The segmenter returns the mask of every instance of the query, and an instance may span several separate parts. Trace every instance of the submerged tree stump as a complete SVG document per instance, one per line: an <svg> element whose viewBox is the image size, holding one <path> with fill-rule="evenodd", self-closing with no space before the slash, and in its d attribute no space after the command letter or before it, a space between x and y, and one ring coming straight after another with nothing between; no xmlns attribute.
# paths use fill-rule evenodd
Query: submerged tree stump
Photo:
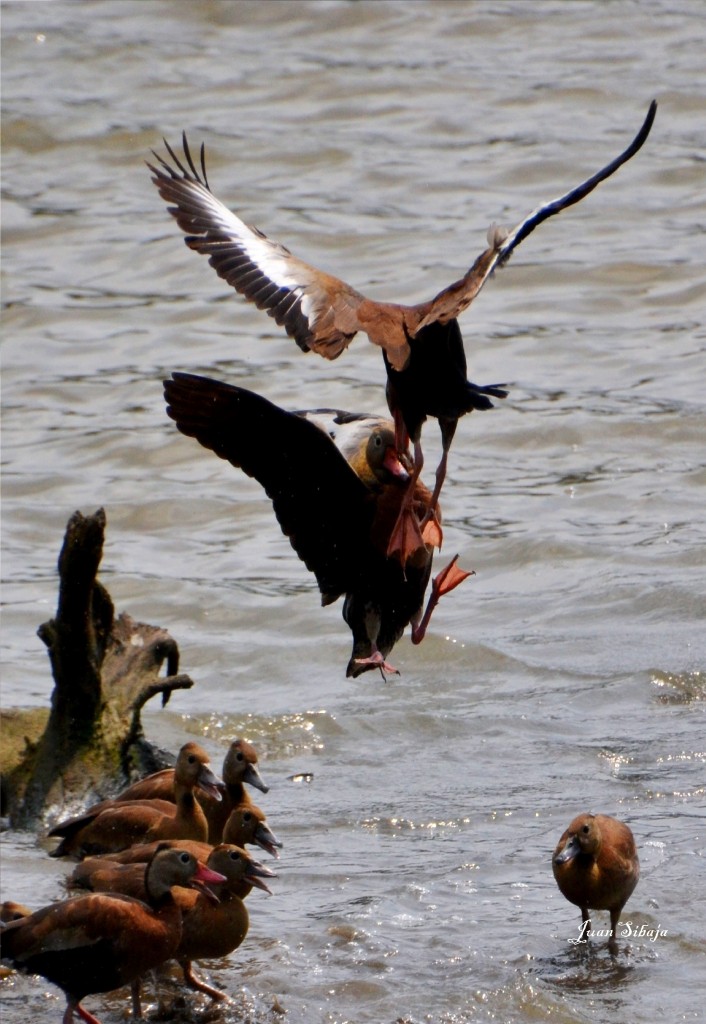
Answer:
<svg viewBox="0 0 706 1024"><path fill-rule="evenodd" d="M179 654L177 644L165 629L136 622L125 613L115 617L113 601L96 576L102 556L106 522L105 512L101 509L87 518L77 511L69 520L59 560L59 598L56 616L39 627L38 634L48 649L55 685L44 731L27 737L19 761L8 769L3 779L11 824L15 827L30 827L56 805L63 811L67 802L83 805L87 800L104 798L138 772L153 770L160 764L154 748L145 741L140 714L147 700L161 693L163 707L174 690L189 688L194 684L187 675L178 674ZM166 661L166 677L159 674Z"/></svg>

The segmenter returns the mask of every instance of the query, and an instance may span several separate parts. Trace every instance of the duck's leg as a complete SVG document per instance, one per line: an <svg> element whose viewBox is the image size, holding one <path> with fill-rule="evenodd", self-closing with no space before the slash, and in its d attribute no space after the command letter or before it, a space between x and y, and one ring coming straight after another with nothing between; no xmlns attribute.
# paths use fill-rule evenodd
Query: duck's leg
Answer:
<svg viewBox="0 0 706 1024"><path fill-rule="evenodd" d="M78 1000L68 999L67 1006L63 1019L63 1024L72 1024L73 1020L73 1011L76 1011L83 1020L88 1024L102 1024L91 1012L82 1007Z"/></svg>
<svg viewBox="0 0 706 1024"><path fill-rule="evenodd" d="M608 951L614 956L618 954L617 933L617 929L619 921L619 918L622 907L620 908L610 910L611 932L611 936L608 943Z"/></svg>
<svg viewBox="0 0 706 1024"><path fill-rule="evenodd" d="M194 974L191 962L187 960L179 960L182 969L185 983L190 988L207 994L210 998L216 1001L229 1001L227 994L203 981Z"/></svg>
<svg viewBox="0 0 706 1024"><path fill-rule="evenodd" d="M475 572L460 569L457 564L458 553L445 568L433 579L431 593L424 613L421 620L416 621L412 620L412 642L417 645L423 640L433 612L441 597L454 589Z"/></svg>
<svg viewBox="0 0 706 1024"><path fill-rule="evenodd" d="M403 566L415 553L427 543L433 543L433 539L428 541L423 534L418 516L414 508L415 494L415 488L423 466L424 460L420 442L415 440L413 467L400 507L399 513L388 542L387 557L397 556Z"/></svg>
<svg viewBox="0 0 706 1024"><path fill-rule="evenodd" d="M139 977L131 982L131 994L133 1018L139 1020L143 1018L141 1000L141 980Z"/></svg>
<svg viewBox="0 0 706 1024"><path fill-rule="evenodd" d="M353 595L348 595L344 604L343 615L353 634L353 649L346 673L347 677L356 677L371 668L378 668L384 681L386 675L400 674L398 670L385 661L384 657L377 644L381 626L380 611L375 602L357 598Z"/></svg>
<svg viewBox="0 0 706 1024"><path fill-rule="evenodd" d="M447 470L448 453L452 444L458 423L458 418L445 419L439 418L442 443L442 456L436 471L435 485L428 509L420 525L425 541L440 549L443 536L436 512L440 494L445 478ZM438 537L438 543L434 538Z"/></svg>

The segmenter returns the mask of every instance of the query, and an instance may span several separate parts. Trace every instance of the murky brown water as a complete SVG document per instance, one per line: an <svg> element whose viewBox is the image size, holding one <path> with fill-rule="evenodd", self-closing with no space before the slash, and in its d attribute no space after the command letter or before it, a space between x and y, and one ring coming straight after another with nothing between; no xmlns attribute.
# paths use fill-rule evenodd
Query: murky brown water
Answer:
<svg viewBox="0 0 706 1024"><path fill-rule="evenodd" d="M106 506L109 538L101 572L119 608L170 629L198 686L146 717L151 738L176 749L186 734L201 735L216 759L237 733L256 742L271 792L258 800L285 844L275 898L250 897L251 933L238 955L211 971L238 999L225 1020L267 1021L276 995L292 1024L365 1024L698 1019L703 1003L706 708L704 436L705 92L703 11L696 3L107 3L3 3L4 368L3 409L4 705L47 703L51 685L48 662L34 631L55 609L57 554L69 514ZM580 206L539 229L461 319L473 380L511 380L512 396L492 415L468 417L459 428L444 496L446 547L478 574L443 605L423 646L395 648L401 680L343 679L350 639L337 608L320 609L314 585L291 551L258 487L178 435L164 414L160 379L176 368L242 382L284 405L384 410L380 355L360 339L335 365L302 355L270 320L229 294L203 260L186 251L142 163L162 137L207 140L212 187L252 223L376 297L412 301L432 295L470 265L492 220L509 225L616 154L634 134L653 95L661 103L652 137L636 159ZM657 941L633 938L614 964L602 946L581 955L571 946L580 915L555 890L548 855L572 815L587 807L628 820L640 846L643 877L623 917L668 932ZM57 897L65 867L49 860L33 835L4 834L2 895L37 905ZM58 1020L63 1000L37 979L13 978L0 987L4 1021ZM108 1024L122 1019L123 996L86 1000ZM435 465L435 424L427 428L428 465ZM286 781L301 770L315 772L310 786Z"/></svg>

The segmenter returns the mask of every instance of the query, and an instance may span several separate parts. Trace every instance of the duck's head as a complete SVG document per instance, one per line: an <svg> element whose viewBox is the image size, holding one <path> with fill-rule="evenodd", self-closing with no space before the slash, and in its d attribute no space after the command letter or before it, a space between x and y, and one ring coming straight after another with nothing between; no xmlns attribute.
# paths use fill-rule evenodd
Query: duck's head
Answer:
<svg viewBox="0 0 706 1024"><path fill-rule="evenodd" d="M234 808L229 817L223 831L223 841L241 847L247 845L258 845L272 856L277 859L283 844L274 834L267 823L264 812L254 804L249 804Z"/></svg>
<svg viewBox="0 0 706 1024"><path fill-rule="evenodd" d="M569 863L580 855L596 857L600 849L601 843L601 836L599 827L594 814L587 813L578 816L570 824L560 845L560 849L556 851L553 860L554 864L558 866Z"/></svg>
<svg viewBox="0 0 706 1024"><path fill-rule="evenodd" d="M225 889L232 888L237 894L239 885L244 884L255 886L271 894L271 891L264 879L277 877L276 873L249 855L246 850L231 844L220 844L214 848L208 859L208 867L225 876L226 881L223 885Z"/></svg>
<svg viewBox="0 0 706 1024"><path fill-rule="evenodd" d="M383 485L397 481L405 485L409 479L409 473L403 462L403 457L397 450L394 431L387 427L380 427L373 430L366 441L362 441L360 453L353 461L353 467L364 482L371 487Z"/></svg>
<svg viewBox="0 0 706 1024"><path fill-rule="evenodd" d="M241 783L246 783L266 793L270 790L261 777L257 765L258 758L254 747L244 739L238 738L232 742L225 757L223 765L223 780L226 785L237 785Z"/></svg>
<svg viewBox="0 0 706 1024"><path fill-rule="evenodd" d="M184 849L164 846L160 844L146 867L145 876L145 887L149 896L155 900L159 900L169 893L173 886L196 888L212 897L215 895L208 888L208 884L219 884L225 882L225 876L201 863L194 855Z"/></svg>
<svg viewBox="0 0 706 1024"><path fill-rule="evenodd" d="M175 779L177 783L191 789L198 788L213 799L218 801L222 799L221 792L222 782L210 768L210 760L208 754L196 742L188 742L180 749L175 768Z"/></svg>

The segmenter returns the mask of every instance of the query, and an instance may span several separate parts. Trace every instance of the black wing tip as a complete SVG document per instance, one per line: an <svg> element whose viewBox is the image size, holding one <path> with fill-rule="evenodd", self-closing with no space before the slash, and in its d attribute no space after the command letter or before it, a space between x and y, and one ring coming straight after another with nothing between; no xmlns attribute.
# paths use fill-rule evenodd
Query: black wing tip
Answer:
<svg viewBox="0 0 706 1024"><path fill-rule="evenodd" d="M656 115L658 104L656 99L652 99L647 112L645 119L632 144L626 151L626 159L635 154L642 146L650 134Z"/></svg>
<svg viewBox="0 0 706 1024"><path fill-rule="evenodd" d="M207 176L205 157L205 143L202 142L199 151L199 158L200 170L196 167L187 138L186 131L182 129L182 138L183 162L164 136L162 142L172 163L171 164L155 150L151 148L151 153L161 167L156 167L148 161L145 162L157 181L167 175L172 179L196 182L211 192Z"/></svg>

